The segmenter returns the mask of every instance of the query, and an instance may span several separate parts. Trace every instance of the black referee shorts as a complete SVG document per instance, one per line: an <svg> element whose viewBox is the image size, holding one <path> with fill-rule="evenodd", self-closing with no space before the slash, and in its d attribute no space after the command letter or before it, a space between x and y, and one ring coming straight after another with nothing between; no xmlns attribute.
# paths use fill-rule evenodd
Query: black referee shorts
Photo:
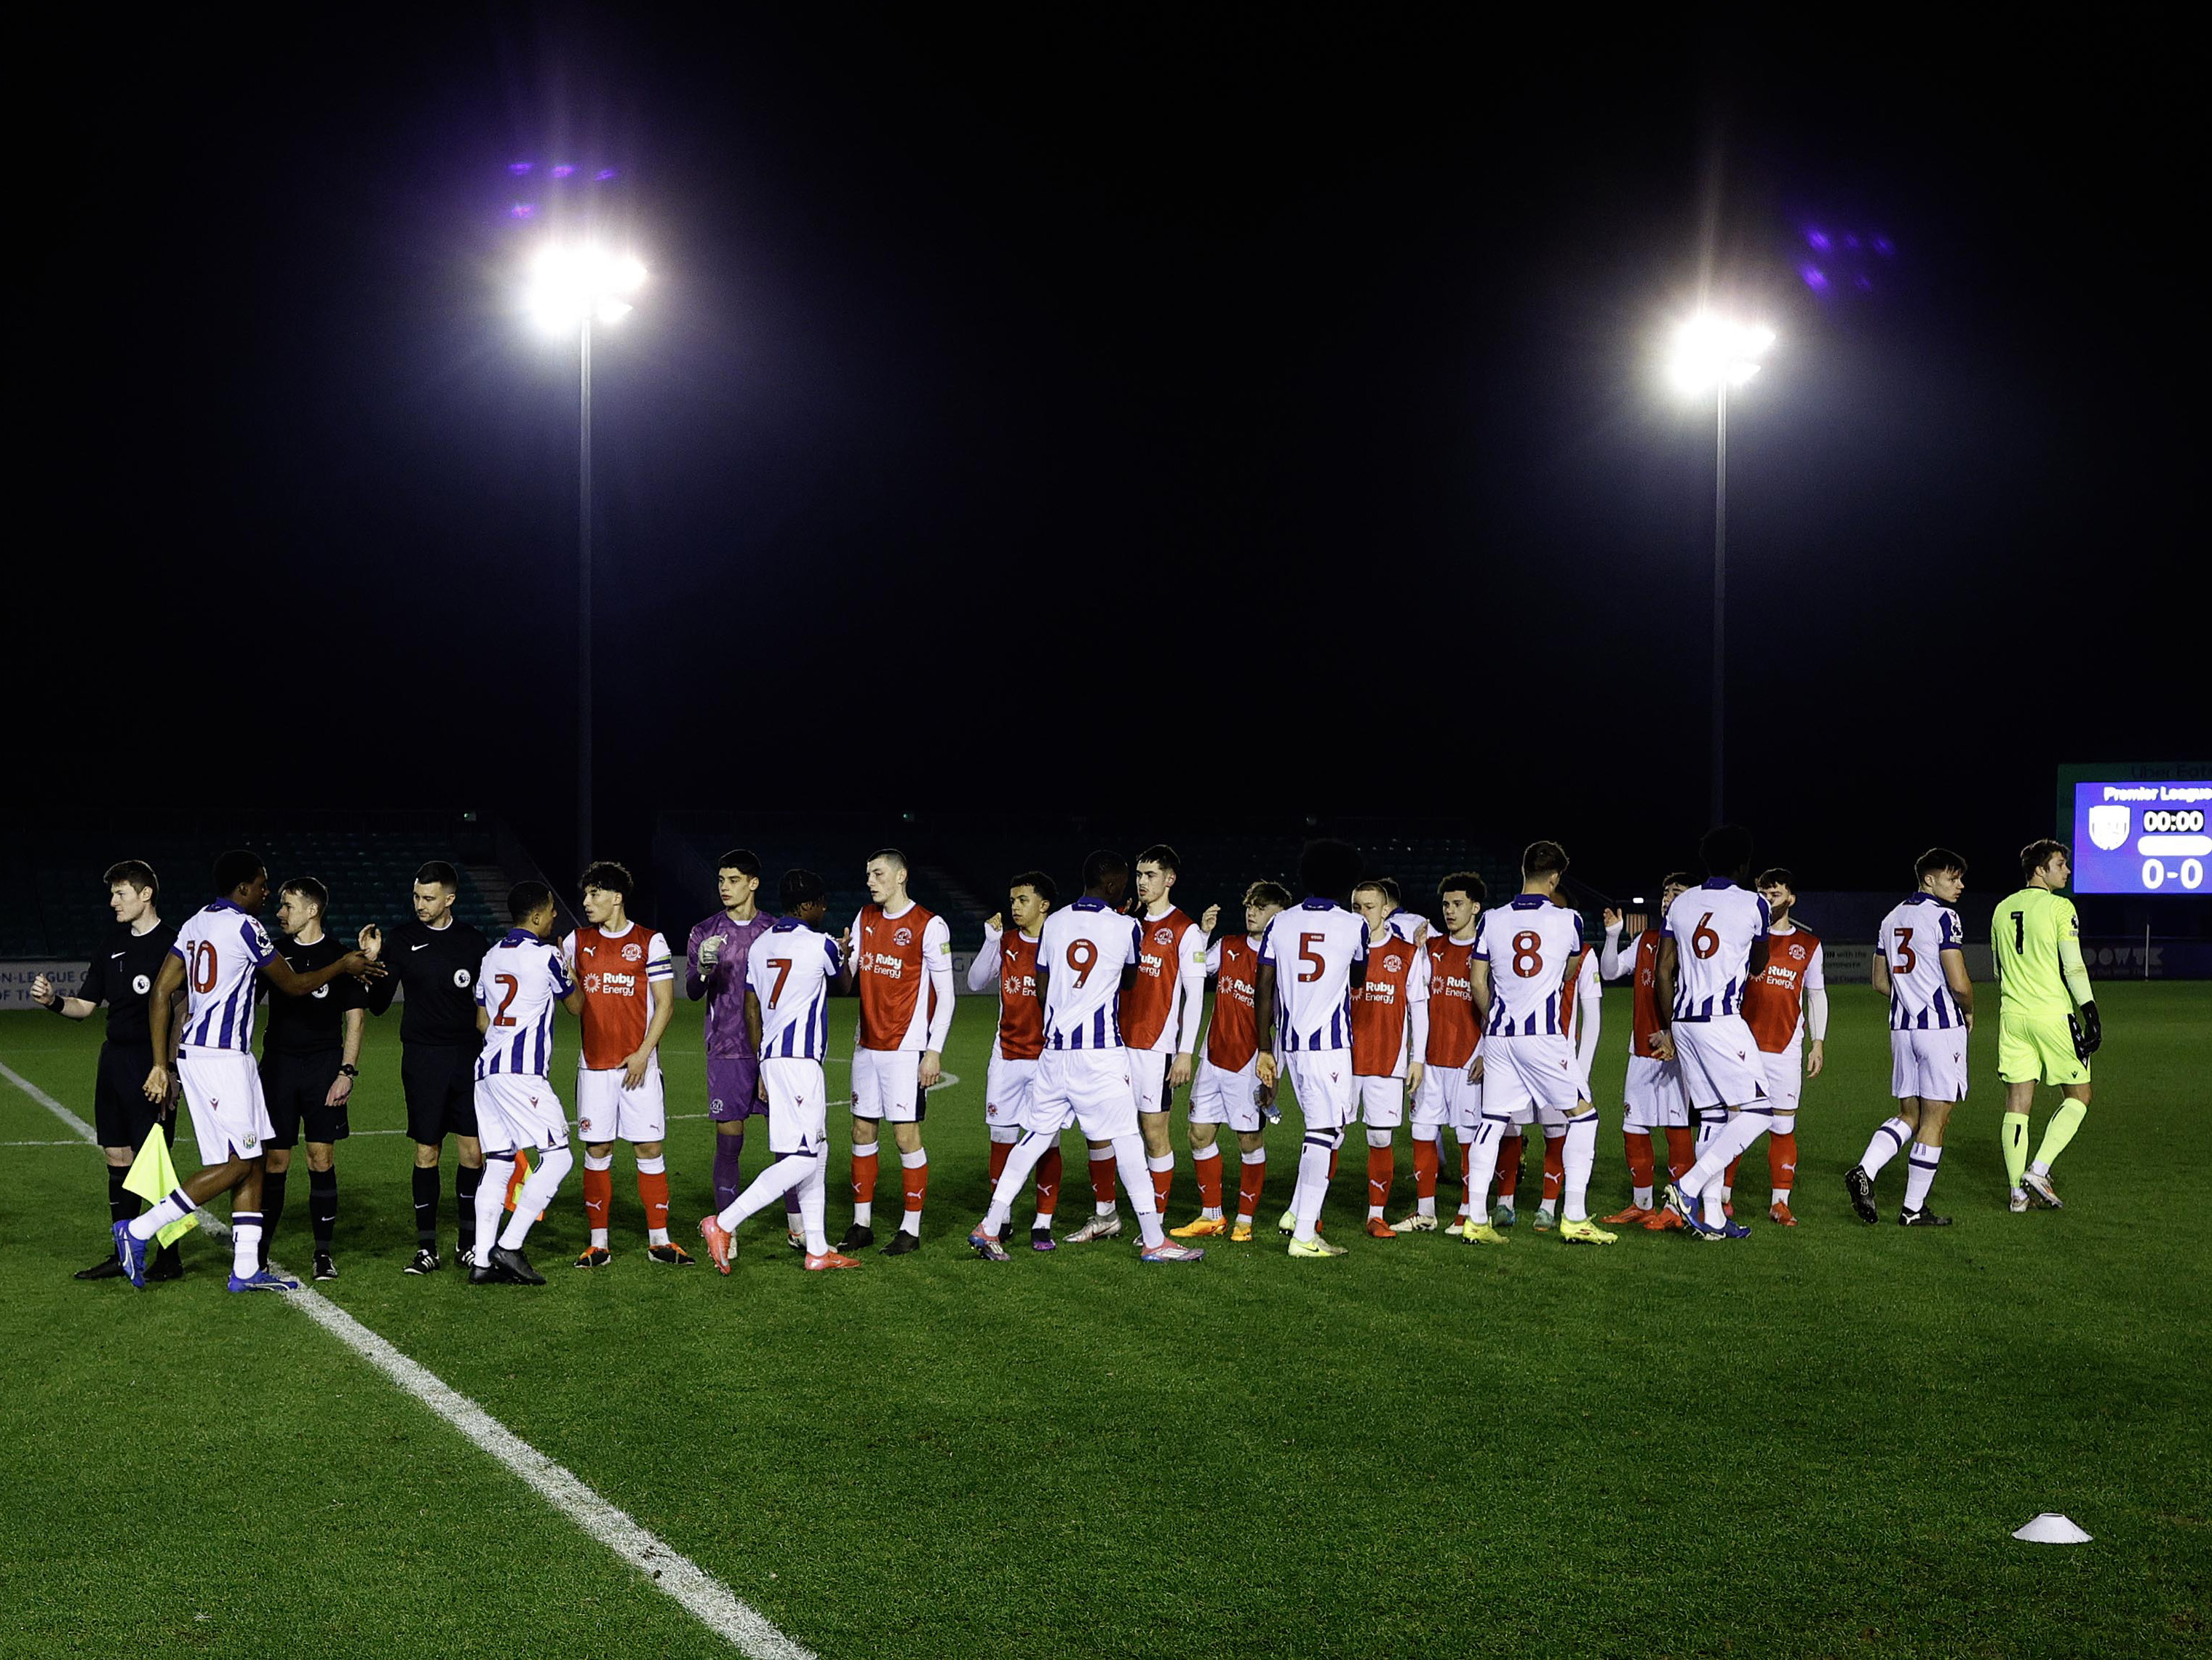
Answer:
<svg viewBox="0 0 2212 1660"><path fill-rule="evenodd" d="M474 1102L474 1067L480 1050L475 1047L432 1048L418 1045L403 1045L401 1075L407 1110L409 1136L419 1144L435 1146L450 1134L476 1139L479 1133Z"/></svg>
<svg viewBox="0 0 2212 1660"><path fill-rule="evenodd" d="M326 1095L337 1077L343 1055L335 1049L314 1055L265 1055L259 1066L264 1099L273 1128L265 1145L271 1148L289 1150L298 1144L303 1125L307 1141L326 1144L346 1139L349 1133L347 1107L325 1105Z"/></svg>
<svg viewBox="0 0 2212 1660"><path fill-rule="evenodd" d="M153 1064L150 1044L140 1045L103 1043L98 1060L95 1091L95 1132L100 1146L138 1148L161 1117L159 1109L143 1095L143 1085Z"/></svg>

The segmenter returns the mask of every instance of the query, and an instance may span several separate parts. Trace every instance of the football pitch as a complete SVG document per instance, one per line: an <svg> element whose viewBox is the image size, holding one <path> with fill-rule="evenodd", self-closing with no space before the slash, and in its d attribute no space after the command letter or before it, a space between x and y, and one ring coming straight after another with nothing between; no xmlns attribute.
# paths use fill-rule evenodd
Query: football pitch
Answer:
<svg viewBox="0 0 2212 1660"><path fill-rule="evenodd" d="M1806 1086L1796 1230L1765 1225L1763 1143L1737 1188L1753 1238L1723 1247L1628 1230L1613 1249L1571 1248L1532 1231L1534 1156L1511 1246L1487 1250L1438 1235L1364 1239L1361 1152L1352 1137L1326 1214L1344 1259L1292 1262L1273 1230L1297 1159L1296 1109L1275 1131L1261 1238L1188 1268L1144 1268L1125 1239L987 1266L962 1241L986 1203L982 1083L996 1002L963 997L927 1127L933 1171L923 1252L810 1276L782 1244L780 1207L747 1224L733 1275L648 1264L627 1152L617 1153L614 1266L590 1275L567 1268L584 1234L574 1176L529 1246L548 1286L470 1288L451 1265L429 1279L402 1276L414 1243L394 1020L371 1021L341 1168L340 1279L319 1291L823 1657L1246 1656L2129 1656L2212 1652L2212 1231L2205 1222L2212 986L2108 984L2094 1111L2055 1174L2064 1212L2006 1213L1992 1020L1984 1021L1932 1204L1958 1219L1941 1233L1894 1226L1902 1162L1883 1172L1880 1229L1853 1219L1838 1177L1885 1112L1888 1066L1882 1006L1868 988L1835 988L1827 1073ZM226 1251L192 1236L179 1284L74 1283L106 1233L99 1158L30 1093L0 1077L0 1350L9 1369L0 1481L13 1513L0 1554L0 1654L726 1656L727 1642L284 1298L225 1295ZM87 1120L100 1026L26 1014L0 1019L0 1062ZM1592 1213L1626 1202L1618 1129L1628 994L1608 990L1596 1091L1604 1111ZM709 1206L710 1126L680 1117L667 1144L678 1240ZM684 1005L665 1049L672 1114L703 1112L697 1005ZM276 1256L297 1274L308 1257L304 1158L298 1159ZM2096 1537L2075 1548L2017 1543L2010 1531L2040 1511L2065 1511ZM1069 1137L1062 1231L1090 1208L1079 1140ZM831 1236L844 1225L844 1121L833 1114ZM878 1203L896 1213L897 1161L886 1157ZM1186 1159L1170 1220L1196 1213ZM832 1009L838 1054L851 1043L850 1005ZM1393 1216L1412 1207L1404 1143Z"/></svg>

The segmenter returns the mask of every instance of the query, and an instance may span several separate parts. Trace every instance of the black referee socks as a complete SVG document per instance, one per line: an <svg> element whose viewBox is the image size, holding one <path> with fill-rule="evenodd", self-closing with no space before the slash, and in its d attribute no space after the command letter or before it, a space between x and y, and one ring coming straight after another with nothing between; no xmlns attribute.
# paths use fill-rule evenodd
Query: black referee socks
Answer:
<svg viewBox="0 0 2212 1660"><path fill-rule="evenodd" d="M476 1199L484 1176L484 1167L458 1164L456 1173L456 1189L459 1249L465 1256L475 1248L477 1231Z"/></svg>
<svg viewBox="0 0 2212 1660"><path fill-rule="evenodd" d="M419 1248L434 1252L437 1245L436 1213L440 1191L440 1169L435 1165L426 1167L417 1165L412 1171L412 1196Z"/></svg>
<svg viewBox="0 0 2212 1660"><path fill-rule="evenodd" d="M128 1221L140 1214L141 1203L137 1195L126 1190L124 1184L129 1174L128 1168L111 1165L107 1167L108 1193L112 1223Z"/></svg>
<svg viewBox="0 0 2212 1660"><path fill-rule="evenodd" d="M337 1174L334 1167L325 1171L309 1170L311 1217L317 1253L328 1254L331 1250L337 1210Z"/></svg>

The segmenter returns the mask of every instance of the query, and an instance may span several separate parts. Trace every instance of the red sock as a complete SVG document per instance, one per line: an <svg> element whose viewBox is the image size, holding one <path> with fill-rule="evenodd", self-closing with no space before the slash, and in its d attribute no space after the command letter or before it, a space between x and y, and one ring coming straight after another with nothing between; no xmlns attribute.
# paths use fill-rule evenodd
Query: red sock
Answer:
<svg viewBox="0 0 2212 1660"><path fill-rule="evenodd" d="M1723 1186L1726 1189L1733 1189L1741 1162L1741 1155L1736 1158L1732 1160L1724 1173Z"/></svg>
<svg viewBox="0 0 2212 1660"><path fill-rule="evenodd" d="M1328 1171L1328 1179L1333 1183L1336 1175L1340 1155L1340 1149L1332 1150Z"/></svg>
<svg viewBox="0 0 2212 1660"><path fill-rule="evenodd" d="M926 1156L921 1162L913 1166L902 1166L903 1203L904 1213L910 1216L920 1214L923 1208L928 1185L929 1166Z"/></svg>
<svg viewBox="0 0 2212 1660"><path fill-rule="evenodd" d="M1625 1151L1632 1185L1639 1189L1649 1189L1655 1185L1654 1148L1650 1133L1645 1130L1625 1129L1623 1134Z"/></svg>
<svg viewBox="0 0 2212 1660"><path fill-rule="evenodd" d="M1057 1195L1063 1172L1063 1160L1060 1148L1055 1144L1038 1162L1035 1169L1035 1191L1036 1209L1041 1213L1049 1215L1055 1211Z"/></svg>
<svg viewBox="0 0 2212 1660"><path fill-rule="evenodd" d="M994 1140L989 1143L988 1164L990 1185L994 1189L1002 1174L1014 1144Z"/></svg>
<svg viewBox="0 0 2212 1660"><path fill-rule="evenodd" d="M611 1201L612 1169L593 1171L587 1166L583 1172L582 1189L588 1228L603 1231L608 1227Z"/></svg>
<svg viewBox="0 0 2212 1660"><path fill-rule="evenodd" d="M877 1183L879 1154L872 1144L866 1152L855 1151L851 1158L851 1195L854 1203L872 1202Z"/></svg>
<svg viewBox="0 0 2212 1660"><path fill-rule="evenodd" d="M1153 1171L1151 1174L1156 1203L1156 1211L1164 1215L1166 1212L1172 1184L1172 1167L1164 1171Z"/></svg>
<svg viewBox="0 0 2212 1660"><path fill-rule="evenodd" d="M1769 1157L1771 1187L1778 1191L1793 1189L1797 1156L1796 1137L1794 1131L1769 1136Z"/></svg>
<svg viewBox="0 0 2212 1660"><path fill-rule="evenodd" d="M645 1210L647 1228L665 1231L667 1227L669 1207L669 1189L667 1177L665 1170L656 1172L638 1171L636 1178L639 1195Z"/></svg>
<svg viewBox="0 0 2212 1660"><path fill-rule="evenodd" d="M1413 1147L1417 1198L1433 1201L1437 1192L1440 1165L1439 1146L1436 1139L1415 1140Z"/></svg>
<svg viewBox="0 0 2212 1660"><path fill-rule="evenodd" d="M1509 1203L1516 1194L1522 1158L1524 1138L1517 1134L1506 1139L1500 1150L1496 1175L1496 1193L1498 1202Z"/></svg>
<svg viewBox="0 0 2212 1660"><path fill-rule="evenodd" d="M1387 1208L1395 1179L1395 1145L1369 1148L1367 1159L1368 1201L1370 1209Z"/></svg>
<svg viewBox="0 0 2212 1660"><path fill-rule="evenodd" d="M1116 1159L1113 1150L1109 1147L1102 1151L1095 1149L1091 1151L1089 1164L1091 1181L1096 1202L1102 1207L1110 1207L1115 1203L1118 1191L1115 1178Z"/></svg>
<svg viewBox="0 0 2212 1660"><path fill-rule="evenodd" d="M1200 1191L1202 1208L1217 1210L1222 1207L1223 1183L1222 1166L1223 1158L1217 1151L1214 1156L1194 1158L1193 1162Z"/></svg>
<svg viewBox="0 0 2212 1660"><path fill-rule="evenodd" d="M1267 1164L1263 1162L1241 1164L1238 1209L1240 1217L1249 1218L1255 1215L1264 1184Z"/></svg>
<svg viewBox="0 0 2212 1660"><path fill-rule="evenodd" d="M1556 1203L1559 1198L1563 1182L1564 1135L1546 1137L1541 1177L1541 1199L1547 1202Z"/></svg>
<svg viewBox="0 0 2212 1660"><path fill-rule="evenodd" d="M1688 1126L1668 1126L1665 1130L1668 1150L1668 1162L1670 1176L1674 1182L1680 1183L1696 1161L1694 1131Z"/></svg>

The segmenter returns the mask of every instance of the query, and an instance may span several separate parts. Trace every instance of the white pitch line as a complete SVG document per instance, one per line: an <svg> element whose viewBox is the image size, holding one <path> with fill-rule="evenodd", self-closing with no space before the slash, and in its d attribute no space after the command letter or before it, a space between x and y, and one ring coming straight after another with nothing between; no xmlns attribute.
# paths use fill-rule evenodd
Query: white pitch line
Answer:
<svg viewBox="0 0 2212 1660"><path fill-rule="evenodd" d="M319 1293L304 1286L283 1298L380 1371L401 1389L501 1463L593 1538L651 1578L653 1584L751 1660L819 1660L814 1652L790 1638L724 1584L602 1497L570 1470L538 1450L475 1403ZM94 1129L55 1098L0 1061L0 1074L78 1134L80 1145L96 1145ZM203 1222L220 1237L229 1230L202 1210Z"/></svg>

